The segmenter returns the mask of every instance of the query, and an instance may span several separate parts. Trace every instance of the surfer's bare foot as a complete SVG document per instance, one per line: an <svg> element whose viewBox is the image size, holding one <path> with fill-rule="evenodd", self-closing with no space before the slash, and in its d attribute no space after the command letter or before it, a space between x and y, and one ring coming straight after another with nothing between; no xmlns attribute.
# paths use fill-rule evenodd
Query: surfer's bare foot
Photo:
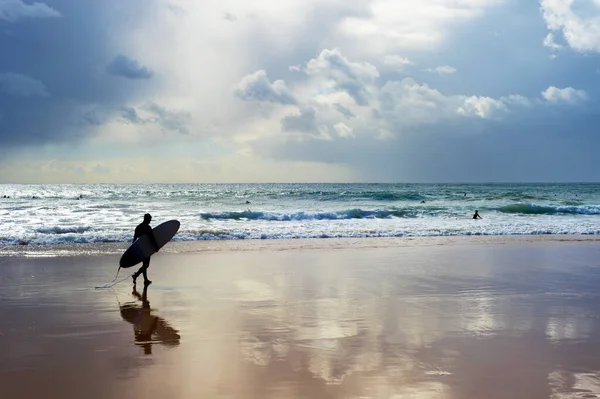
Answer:
<svg viewBox="0 0 600 399"><path fill-rule="evenodd" d="M147 286L151 284L153 282L149 280L145 280L144 283L145 286Z"/></svg>
<svg viewBox="0 0 600 399"><path fill-rule="evenodd" d="M131 276L133 280L133 284L135 287L136 283L137 276L134 274Z"/></svg>

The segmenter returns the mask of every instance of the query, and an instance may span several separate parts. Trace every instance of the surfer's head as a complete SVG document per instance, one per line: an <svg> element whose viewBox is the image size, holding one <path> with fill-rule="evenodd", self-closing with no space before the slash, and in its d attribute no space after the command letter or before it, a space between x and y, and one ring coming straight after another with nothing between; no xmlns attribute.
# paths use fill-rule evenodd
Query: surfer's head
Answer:
<svg viewBox="0 0 600 399"><path fill-rule="evenodd" d="M150 222L152 218L152 216L148 213L147 212L144 216L144 222L149 223L150 223Z"/></svg>

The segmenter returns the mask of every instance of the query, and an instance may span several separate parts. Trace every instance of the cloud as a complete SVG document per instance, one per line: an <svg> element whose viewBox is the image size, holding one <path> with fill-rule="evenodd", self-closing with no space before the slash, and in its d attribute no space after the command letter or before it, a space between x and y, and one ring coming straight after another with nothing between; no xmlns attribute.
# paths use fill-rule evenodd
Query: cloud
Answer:
<svg viewBox="0 0 600 399"><path fill-rule="evenodd" d="M353 138L355 137L354 133L350 127L349 127L345 124L341 122L337 123L334 127L334 129L338 136L342 138Z"/></svg>
<svg viewBox="0 0 600 399"><path fill-rule="evenodd" d="M42 82L24 75L15 73L0 73L0 91L13 96L30 97L34 96L45 97L49 96L45 86Z"/></svg>
<svg viewBox="0 0 600 399"><path fill-rule="evenodd" d="M508 105L501 99L495 99L487 97L458 95L444 95L439 91L430 87L426 84L420 84L409 78L399 81L389 81L381 88L379 96L380 110L382 116L392 130L403 127L434 124L446 120L448 121L463 117L473 117L485 119L497 117L504 112L508 111Z"/></svg>
<svg viewBox="0 0 600 399"><path fill-rule="evenodd" d="M504 0L463 0L454 2L437 0L424 0L416 2L411 0L374 0L369 3L369 14L345 18L340 24L340 30L359 47L364 48L366 52L381 54L388 54L400 49L409 50L429 50L439 45L447 37L446 32L450 26L475 19L483 14L485 10L503 4Z"/></svg>
<svg viewBox="0 0 600 399"><path fill-rule="evenodd" d="M151 79L154 73L146 67L142 65L136 60L123 55L119 54L108 64L106 69L109 74L132 79Z"/></svg>
<svg viewBox="0 0 600 399"><path fill-rule="evenodd" d="M356 116L355 114L346 107L338 103L337 102L334 106L335 110L346 117L347 118L355 118Z"/></svg>
<svg viewBox="0 0 600 399"><path fill-rule="evenodd" d="M448 65L443 65L445 66L439 66L435 68L430 68L425 71L436 73L439 75L448 75L453 74L457 72L457 69Z"/></svg>
<svg viewBox="0 0 600 399"><path fill-rule="evenodd" d="M44 3L36 2L29 4L24 3L22 0L2 0L0 3L0 21L15 22L24 18L51 18L60 17L61 15L58 11L50 7Z"/></svg>
<svg viewBox="0 0 600 399"><path fill-rule="evenodd" d="M183 134L189 134L189 124L191 120L191 116L189 112L181 110L171 110L153 103L149 103L142 108L150 113L154 116L150 120L154 123L160 124L165 130L177 132Z"/></svg>
<svg viewBox="0 0 600 399"><path fill-rule="evenodd" d="M306 65L304 70L307 75L318 79L322 79L335 90L340 90L345 92L352 97L358 105L365 106L369 104L369 94L365 87L379 77L379 73L376 67L366 62L352 62L342 55L339 49L325 49L315 59L311 59Z"/></svg>
<svg viewBox="0 0 600 399"><path fill-rule="evenodd" d="M407 58L394 54L391 55L386 55L384 58L384 64L392 67L400 71L404 70L407 66L411 66L415 64Z"/></svg>
<svg viewBox="0 0 600 399"><path fill-rule="evenodd" d="M586 51L600 52L600 11L597 0L581 0L575 9L573 0L540 0L543 17L547 26L552 31L561 32L565 40L571 48L579 52L588 52ZM551 35L548 43L551 47L554 42L553 37Z"/></svg>
<svg viewBox="0 0 600 399"><path fill-rule="evenodd" d="M349 59L338 49L323 51L299 70L304 71L304 79L294 78L293 90L288 91L296 100L297 107L281 107L262 117L269 121L280 115L281 130L291 142L343 138L385 140L396 139L407 133L437 127L442 131L446 125L464 124L471 126L472 131L484 129L484 124L477 125L476 121L498 121L523 118L530 112L540 114L545 112L542 106L544 102L567 103L585 98L585 93L568 89L549 89L542 93L542 97L528 97L518 94L509 94L496 97L473 94L447 94L424 83L411 78L381 82L379 71L374 65ZM262 118L244 126L245 131L252 132L254 123L261 125ZM282 80L281 87L289 86ZM361 96L370 100L360 101Z"/></svg>
<svg viewBox="0 0 600 399"><path fill-rule="evenodd" d="M574 104L587 99L588 97L587 93L583 90L577 90L571 87L560 89L554 86L551 86L541 93L544 99L551 103L567 103Z"/></svg>
<svg viewBox="0 0 600 399"><path fill-rule="evenodd" d="M507 106L504 102L488 97L472 96L464 99L462 105L458 107L457 112L460 114L468 116L470 115L474 115L480 118L491 118L499 114L508 110Z"/></svg>
<svg viewBox="0 0 600 399"><path fill-rule="evenodd" d="M235 92L236 96L243 100L250 101L268 102L284 104L295 104L296 101L284 81L280 80L277 80L272 83L270 82L266 72L263 70L259 70L252 74L245 76L240 82Z"/></svg>
<svg viewBox="0 0 600 399"><path fill-rule="evenodd" d="M150 10L141 6L137 0L124 3L117 0L106 0L99 2L85 2L66 0L52 0L52 7L60 11L63 16L57 24L30 18L26 23L15 23L0 31L0 47L4 56L0 56L0 72L9 72L13 75L3 74L3 82L0 91L0 109L2 113L0 120L0 156L17 148L30 149L49 144L56 145L66 142L77 145L96 135L100 127L112 119L112 114L124 104L138 102L150 92L141 93L140 89L118 83L108 74L100 73L107 60L113 58L115 53L130 49L131 16L135 14L141 18ZM7 85L13 96L6 95ZM153 86L149 84L141 90L148 90ZM119 13L114 12L117 5L121 7ZM44 7L37 6L36 10L44 10ZM19 95L19 101L15 101L15 95ZM0 2L4 8L6 2Z"/></svg>
<svg viewBox="0 0 600 399"><path fill-rule="evenodd" d="M234 22L237 20L237 17L233 14L229 12L226 12L223 17L224 19L229 21Z"/></svg>
<svg viewBox="0 0 600 399"><path fill-rule="evenodd" d="M81 126L87 126L85 125L96 127L101 126L109 122L112 116L112 110L99 107L91 107L90 109L86 109L82 110L79 122Z"/></svg>
<svg viewBox="0 0 600 399"><path fill-rule="evenodd" d="M292 115L284 117L281 121L281 124L284 131L289 132L293 132L316 133L318 130L316 115L314 108L305 108L300 110L300 115Z"/></svg>
<svg viewBox="0 0 600 399"><path fill-rule="evenodd" d="M572 145L595 142L596 100L600 87L595 56L571 57L563 50L572 47L564 34L567 24L559 23L556 30L547 29L538 3L485 0L341 0L231 1L226 4L190 0L144 1L105 0L101 1L46 0L47 4L62 15L61 20L19 17L19 23L8 23L0 16L0 71L28 77L42 85L17 85L10 96L4 83L0 83L0 158L62 159L75 152L91 162L84 167L89 175L96 164L110 166L110 174L93 175L103 182L115 178L121 167L107 161L118 154L135 168L127 173L127 180L158 179L133 159L163 154L221 157L240 153L217 176L230 179L255 177L270 169L269 177L282 178L288 165L314 164L312 177L333 180L337 177L372 180L464 179L475 176L521 178L523 171L539 170L539 177L559 178L568 167L556 168L540 159ZM585 0L562 2L580 21L594 20L595 9L585 9ZM446 64L459 71L449 79L438 78ZM530 154L513 155L515 141ZM251 176L244 165L263 162ZM549 62L548 56L561 50L561 62ZM579 169L583 176L593 163L582 163ZM295 179L302 179L302 168L296 168ZM133 84L125 79L142 79L144 84ZM201 176L210 177L211 162ZM107 72L109 63L119 78ZM22 4L32 5L35 0L23 0ZM330 172L342 168L344 175Z"/></svg>
<svg viewBox="0 0 600 399"><path fill-rule="evenodd" d="M543 42L543 45L553 50L559 50L565 47L561 45L556 43L555 40L553 33L548 33Z"/></svg>
<svg viewBox="0 0 600 399"><path fill-rule="evenodd" d="M188 135L192 119L191 115L188 111L168 109L153 102L149 102L137 108L130 106L125 106L121 108L118 118L125 123L135 125L143 125L150 124L159 125L165 131L170 131Z"/></svg>
<svg viewBox="0 0 600 399"><path fill-rule="evenodd" d="M140 124L146 122L141 118L140 118L135 108L128 106L126 106L122 108L121 112L121 116L123 120L127 123L136 124Z"/></svg>

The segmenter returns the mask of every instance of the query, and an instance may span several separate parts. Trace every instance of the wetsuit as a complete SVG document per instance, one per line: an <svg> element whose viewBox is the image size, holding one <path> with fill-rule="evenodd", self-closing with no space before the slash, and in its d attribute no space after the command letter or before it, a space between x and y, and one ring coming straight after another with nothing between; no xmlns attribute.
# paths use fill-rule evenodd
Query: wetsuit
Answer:
<svg viewBox="0 0 600 399"><path fill-rule="evenodd" d="M158 245L153 235L151 226L145 222L141 222L136 228L134 234L133 242L140 237L144 235L150 235L151 240L158 251ZM150 256L143 261L142 267L134 274L134 281L141 274L143 274L144 282L149 281L147 277L147 270L149 266L150 262Z"/></svg>

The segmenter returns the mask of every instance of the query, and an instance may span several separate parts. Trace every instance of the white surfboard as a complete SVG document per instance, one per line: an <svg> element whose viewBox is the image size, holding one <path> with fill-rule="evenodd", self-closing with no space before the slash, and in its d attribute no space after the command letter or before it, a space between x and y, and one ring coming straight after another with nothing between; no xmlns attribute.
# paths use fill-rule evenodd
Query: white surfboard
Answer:
<svg viewBox="0 0 600 399"><path fill-rule="evenodd" d="M141 262L156 252L149 236L145 235L136 240L125 252L122 256L119 263L121 268L129 268ZM180 222L176 220L170 220L159 225L152 229L156 241L160 249L174 237L180 226Z"/></svg>

